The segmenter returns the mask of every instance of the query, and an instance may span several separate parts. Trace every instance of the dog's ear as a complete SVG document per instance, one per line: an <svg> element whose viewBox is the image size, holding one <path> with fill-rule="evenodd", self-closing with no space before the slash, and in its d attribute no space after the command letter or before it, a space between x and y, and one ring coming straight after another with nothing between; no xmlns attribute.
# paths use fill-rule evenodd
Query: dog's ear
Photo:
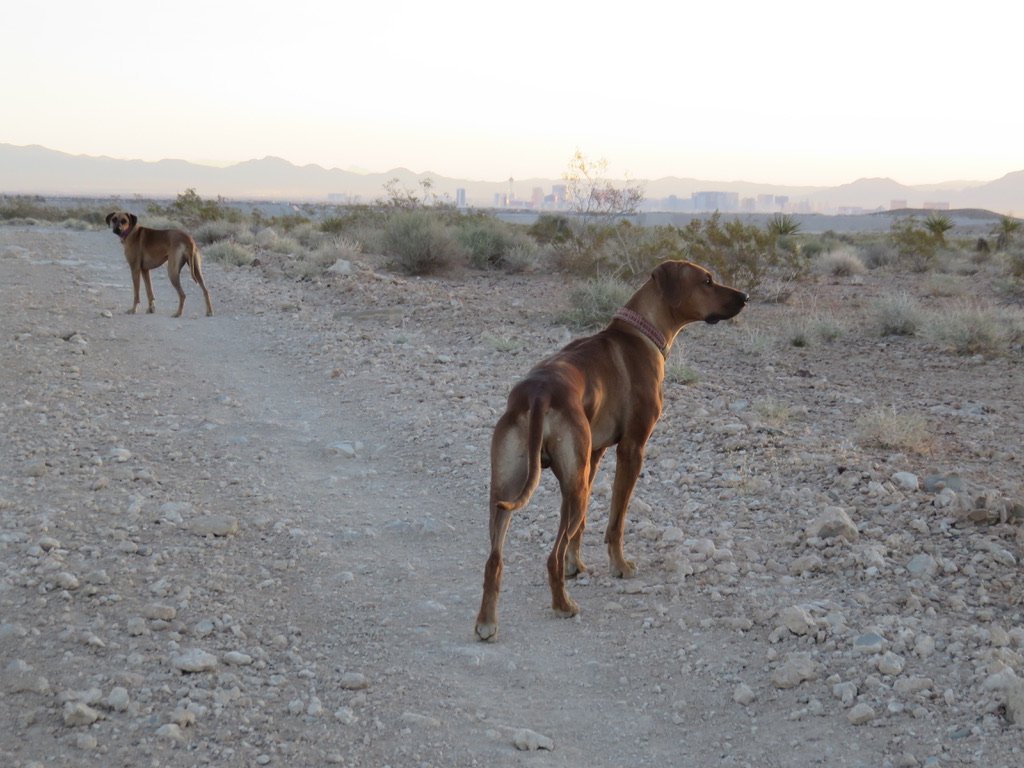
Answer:
<svg viewBox="0 0 1024 768"><path fill-rule="evenodd" d="M115 212L110 212L105 218L107 225L111 225L110 224L112 220L115 215Z"/></svg>
<svg viewBox="0 0 1024 768"><path fill-rule="evenodd" d="M131 226L133 229L136 225L138 220L138 217L134 214L129 213L128 215Z"/></svg>
<svg viewBox="0 0 1024 768"><path fill-rule="evenodd" d="M664 297L667 306L674 307L682 303L684 299L683 295L685 287L684 272L688 265L682 261L666 261L657 266L652 273L652 279Z"/></svg>

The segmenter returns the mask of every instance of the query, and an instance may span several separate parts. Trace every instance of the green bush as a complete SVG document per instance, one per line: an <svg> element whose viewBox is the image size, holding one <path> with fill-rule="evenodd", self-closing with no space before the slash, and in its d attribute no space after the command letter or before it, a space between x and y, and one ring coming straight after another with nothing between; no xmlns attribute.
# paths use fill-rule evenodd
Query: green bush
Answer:
<svg viewBox="0 0 1024 768"><path fill-rule="evenodd" d="M393 266L408 274L415 275L434 274L455 263L461 256L459 245L441 218L424 209L398 210L390 216L384 229L383 244L385 255L391 257Z"/></svg>
<svg viewBox="0 0 1024 768"><path fill-rule="evenodd" d="M626 303L635 291L627 284L614 276L605 276L588 280L578 285L570 295L570 310L561 318L566 322L578 328L590 328L602 326L610 322L613 314Z"/></svg>
<svg viewBox="0 0 1024 768"><path fill-rule="evenodd" d="M485 215L460 216L456 224L456 238L466 253L472 266L480 269L505 267L511 250L517 246L522 246L526 243L532 243L527 236L521 233L511 225Z"/></svg>

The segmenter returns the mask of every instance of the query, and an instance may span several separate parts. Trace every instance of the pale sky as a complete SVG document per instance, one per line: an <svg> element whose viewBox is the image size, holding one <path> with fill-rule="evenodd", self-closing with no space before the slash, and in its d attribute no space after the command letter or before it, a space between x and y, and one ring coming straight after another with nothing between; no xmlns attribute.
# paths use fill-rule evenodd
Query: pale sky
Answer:
<svg viewBox="0 0 1024 768"><path fill-rule="evenodd" d="M607 160L610 175L638 180L673 176L800 185L831 185L882 175L908 185L961 179L987 181L1024 168L1024 109L1019 96L1024 5L1000 0L947 3L892 0L851 2L658 2L438 0L234 2L103 3L49 0L42 15L38 3L7 3L0 16L0 143L37 144L69 153L149 160L176 158L216 165L273 155L294 163L382 172L397 168L475 180L561 176L575 151Z"/></svg>

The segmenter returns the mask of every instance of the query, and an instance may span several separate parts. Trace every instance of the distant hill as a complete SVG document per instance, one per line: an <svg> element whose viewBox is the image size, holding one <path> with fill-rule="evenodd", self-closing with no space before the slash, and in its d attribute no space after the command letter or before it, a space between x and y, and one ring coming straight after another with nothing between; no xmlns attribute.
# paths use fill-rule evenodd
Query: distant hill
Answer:
<svg viewBox="0 0 1024 768"><path fill-rule="evenodd" d="M168 159L155 162L69 154L37 146L18 146L0 143L0 194L32 194L69 196L172 197L191 187L203 197L261 200L323 201L329 198L342 202L372 202L386 196L385 183L397 178L400 187L420 192L420 181L430 178L433 193L454 201L457 189L464 189L470 206L492 206L496 197L509 194L511 182L455 179L428 172L414 173L401 167L384 173L358 173L314 165L298 166L274 156L251 160L221 168ZM767 195L787 197L794 210L833 211L839 209L888 210L896 201L916 209L935 202L952 208L979 208L1012 215L1024 215L1024 169L990 182L952 181L934 185L906 186L889 179L862 179L836 187L789 186L739 181L727 182L671 177L642 181L650 209L671 196L687 202L695 191L718 191L736 193L740 199ZM560 179L514 179L511 188L516 198L529 200L537 187L547 195Z"/></svg>

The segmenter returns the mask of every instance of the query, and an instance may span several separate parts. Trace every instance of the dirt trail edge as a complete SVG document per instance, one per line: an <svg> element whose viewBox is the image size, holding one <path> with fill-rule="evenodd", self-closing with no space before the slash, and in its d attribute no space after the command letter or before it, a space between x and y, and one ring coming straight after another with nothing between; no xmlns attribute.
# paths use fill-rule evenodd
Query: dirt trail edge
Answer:
<svg viewBox="0 0 1024 768"><path fill-rule="evenodd" d="M768 636L782 623L761 599L679 571L661 556L677 535L631 528L626 547L641 554L643 572L629 583L608 577L596 510L584 543L593 572L570 585L583 613L571 621L551 616L544 564L558 499L550 485L534 500L535 516L513 521L499 643L479 643L472 636L485 556L488 427L510 384L475 379L491 362L478 348L449 349L416 309L395 304L413 290L425 316L467 315L469 301L375 274L358 287L363 303L316 299L293 283L266 281L253 271L206 267L216 316L205 318L200 290L185 277L185 317L170 318L176 302L164 274L156 272L157 314L129 316L130 282L119 245L110 233L0 227L0 409L5 443L0 448L0 662L2 673L0 764L7 766L502 766L798 766L949 765L987 748L1011 765L1020 739L1010 731L961 750L974 724L962 718L940 723L925 702L917 715L886 718L857 726L834 687L856 676L863 691L892 680L874 666L857 677L853 652L838 644L829 682L812 636L828 634L826 615L857 610L825 586L805 586L764 567L741 572L816 615L802 639L796 628L784 651ZM687 531L692 563L704 547L710 574L735 575L728 547ZM734 494L719 488L700 503L730 511ZM793 684L774 684L771 676L793 656ZM773 531L762 560L792 543ZM637 520L655 516L639 489ZM872 625L863 619L851 635L867 636ZM882 621L876 630L888 644L894 635ZM929 692L953 686L928 680Z"/></svg>

